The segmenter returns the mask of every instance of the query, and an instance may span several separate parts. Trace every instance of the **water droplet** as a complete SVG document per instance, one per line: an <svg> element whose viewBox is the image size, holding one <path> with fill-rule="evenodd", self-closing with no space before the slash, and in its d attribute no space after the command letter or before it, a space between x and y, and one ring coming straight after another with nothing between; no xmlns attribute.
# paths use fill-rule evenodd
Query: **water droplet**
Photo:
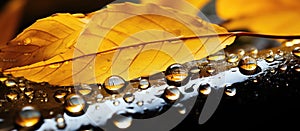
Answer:
<svg viewBox="0 0 300 131"><path fill-rule="evenodd" d="M300 72L300 65L296 64L294 68L296 70L294 71Z"/></svg>
<svg viewBox="0 0 300 131"><path fill-rule="evenodd" d="M300 39L293 39L292 41L294 45L300 44Z"/></svg>
<svg viewBox="0 0 300 131"><path fill-rule="evenodd" d="M214 67L210 66L209 66L206 68L208 73L210 74L214 74L216 70Z"/></svg>
<svg viewBox="0 0 300 131"><path fill-rule="evenodd" d="M171 82L181 82L187 78L188 74L188 73L187 69L180 64L176 64L178 63L174 64L173 64L168 67L165 74L167 80Z"/></svg>
<svg viewBox="0 0 300 131"><path fill-rule="evenodd" d="M277 50L277 53L275 53L281 56L285 55L283 54L285 53L281 50Z"/></svg>
<svg viewBox="0 0 300 131"><path fill-rule="evenodd" d="M55 119L57 128L59 129L63 129L67 126L66 125L64 117L60 114L58 114Z"/></svg>
<svg viewBox="0 0 300 131"><path fill-rule="evenodd" d="M240 56L244 56L245 54L245 50L241 49L240 49L237 51Z"/></svg>
<svg viewBox="0 0 300 131"><path fill-rule="evenodd" d="M227 62L234 63L238 61L239 60L239 56L235 54L230 54L227 59Z"/></svg>
<svg viewBox="0 0 300 131"><path fill-rule="evenodd" d="M284 59L283 55L275 54L274 59L278 61L283 61Z"/></svg>
<svg viewBox="0 0 300 131"><path fill-rule="evenodd" d="M189 72L193 74L196 74L200 72L201 71L199 67L197 65L196 67L192 67Z"/></svg>
<svg viewBox="0 0 300 131"><path fill-rule="evenodd" d="M104 85L104 87L108 93L112 94L116 94L121 92L123 91L126 84L124 79L119 76L116 76L114 75L109 77L105 80Z"/></svg>
<svg viewBox="0 0 300 131"><path fill-rule="evenodd" d="M236 88L232 87L228 88L225 89L225 94L228 96L235 96L236 94Z"/></svg>
<svg viewBox="0 0 300 131"><path fill-rule="evenodd" d="M9 90L6 94L6 98L11 101L14 101L18 99L19 98L19 94L18 91L14 90Z"/></svg>
<svg viewBox="0 0 300 131"><path fill-rule="evenodd" d="M5 82L5 85L8 87L13 87L17 86L17 85L16 81L15 81L11 79L7 79Z"/></svg>
<svg viewBox="0 0 300 131"><path fill-rule="evenodd" d="M54 69L58 68L62 65L59 63L55 63L57 64L52 64L48 66L49 68Z"/></svg>
<svg viewBox="0 0 300 131"><path fill-rule="evenodd" d="M246 56L242 58L239 63L239 68L241 72L241 73L249 75L252 74L254 74L257 68L257 63L256 59L253 58L248 56Z"/></svg>
<svg viewBox="0 0 300 131"><path fill-rule="evenodd" d="M103 95L101 94L97 94L96 99L97 102L101 102L103 98Z"/></svg>
<svg viewBox="0 0 300 131"><path fill-rule="evenodd" d="M26 106L25 108L24 106L18 114L16 120L16 124L17 124L22 127L31 127L35 125L39 122L41 117L41 113L37 110L31 106Z"/></svg>
<svg viewBox="0 0 300 131"><path fill-rule="evenodd" d="M84 112L84 110L86 106L85 100L80 96L76 94L71 94L66 97L65 106L66 112L67 110L69 114L70 113L73 115L82 115Z"/></svg>
<svg viewBox="0 0 300 131"><path fill-rule="evenodd" d="M178 88L174 86L169 86L165 89L164 94L164 98L165 98L170 101L172 102L173 101L177 101L175 100L179 99L180 95L180 92Z"/></svg>
<svg viewBox="0 0 300 131"><path fill-rule="evenodd" d="M146 79L141 79L139 82L139 88L142 89L147 89L150 85L149 81Z"/></svg>
<svg viewBox="0 0 300 131"><path fill-rule="evenodd" d="M177 104L173 106L176 107L177 111L181 114L184 115L186 113L186 109L184 105L180 103Z"/></svg>
<svg viewBox="0 0 300 131"><path fill-rule="evenodd" d="M65 96L69 93L67 91L63 90L58 90L54 93L54 97L56 101L60 103L64 103L65 99Z"/></svg>
<svg viewBox="0 0 300 131"><path fill-rule="evenodd" d="M3 82L7 80L8 78L5 76L0 76L0 81Z"/></svg>
<svg viewBox="0 0 300 131"><path fill-rule="evenodd" d="M87 84L81 84L78 90L78 93L84 96L89 95L90 95L92 91L92 87Z"/></svg>
<svg viewBox="0 0 300 131"><path fill-rule="evenodd" d="M113 103L113 105L117 106L121 103L117 100L114 100Z"/></svg>
<svg viewBox="0 0 300 131"><path fill-rule="evenodd" d="M293 41L289 40L284 42L283 41L283 45L287 47L289 47L294 46L294 45Z"/></svg>
<svg viewBox="0 0 300 131"><path fill-rule="evenodd" d="M256 58L256 57L258 53L258 49L256 48L251 48L249 52L251 55L251 56Z"/></svg>
<svg viewBox="0 0 300 131"><path fill-rule="evenodd" d="M211 88L209 84L202 84L204 85L200 85L199 88L199 92L203 94L204 95L209 95L211 92Z"/></svg>
<svg viewBox="0 0 300 131"><path fill-rule="evenodd" d="M23 40L23 44L26 45L31 44L32 41L31 38L26 38Z"/></svg>
<svg viewBox="0 0 300 131"><path fill-rule="evenodd" d="M142 101L138 101L136 104L139 106L143 106L144 104L144 102Z"/></svg>
<svg viewBox="0 0 300 131"><path fill-rule="evenodd" d="M220 51L216 53L207 57L207 60L210 61L220 61L225 59L225 55L224 52Z"/></svg>
<svg viewBox="0 0 300 131"><path fill-rule="evenodd" d="M273 62L274 60L274 56L269 54L268 53L265 59L267 62Z"/></svg>
<svg viewBox="0 0 300 131"><path fill-rule="evenodd" d="M120 113L115 113L112 117L113 124L117 127L121 129L125 129L131 126L132 122L132 117L128 116L125 116Z"/></svg>
<svg viewBox="0 0 300 131"><path fill-rule="evenodd" d="M134 101L135 97L132 93L128 92L125 94L124 94L123 98L126 103L132 103Z"/></svg>
<svg viewBox="0 0 300 131"><path fill-rule="evenodd" d="M282 71L286 71L287 69L287 65L282 65L278 68Z"/></svg>
<svg viewBox="0 0 300 131"><path fill-rule="evenodd" d="M292 52L294 56L295 56L299 58L300 58L300 47L295 47Z"/></svg>
<svg viewBox="0 0 300 131"><path fill-rule="evenodd" d="M18 85L19 87L24 86L25 86L27 85L23 82L19 82Z"/></svg>
<svg viewBox="0 0 300 131"><path fill-rule="evenodd" d="M25 95L31 99L33 98L34 93L34 89L31 87L26 87L24 90Z"/></svg>

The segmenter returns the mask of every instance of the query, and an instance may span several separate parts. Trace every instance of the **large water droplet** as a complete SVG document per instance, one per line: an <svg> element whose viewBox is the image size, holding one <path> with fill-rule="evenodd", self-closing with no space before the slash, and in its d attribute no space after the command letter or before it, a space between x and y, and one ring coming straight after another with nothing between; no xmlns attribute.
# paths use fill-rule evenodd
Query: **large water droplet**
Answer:
<svg viewBox="0 0 300 131"><path fill-rule="evenodd" d="M236 94L236 88L232 87L229 87L225 89L225 94L228 96L235 96Z"/></svg>
<svg viewBox="0 0 300 131"><path fill-rule="evenodd" d="M79 94L84 95L82 96L90 95L92 91L92 87L87 84L81 84L79 88L77 89Z"/></svg>
<svg viewBox="0 0 300 131"><path fill-rule="evenodd" d="M163 96L164 94L164 98L168 99L167 100L172 102L173 101L177 101L175 100L179 99L180 95L180 92L178 88L174 86L168 86L165 90Z"/></svg>
<svg viewBox="0 0 300 131"><path fill-rule="evenodd" d="M167 84L176 84L180 83L186 79L188 75L188 73L187 69L180 64L176 64L178 63L174 64L173 64L168 67L165 73L166 78L169 83Z"/></svg>
<svg viewBox="0 0 300 131"><path fill-rule="evenodd" d="M107 92L111 94L116 94L122 92L124 90L126 83L124 79L119 76L116 76L114 75L109 77L105 80L104 85L104 87Z"/></svg>
<svg viewBox="0 0 300 131"><path fill-rule="evenodd" d="M200 85L199 88L199 92L204 95L209 95L211 91L211 88L209 84L202 84L204 85Z"/></svg>
<svg viewBox="0 0 300 131"><path fill-rule="evenodd" d="M256 59L253 58L248 56L246 56L242 58L239 63L239 68L241 72L241 73L246 74L248 75L253 74L256 72L257 67L257 63Z"/></svg>
<svg viewBox="0 0 300 131"><path fill-rule="evenodd" d="M135 97L132 93L128 92L125 94L124 94L123 98L126 103L132 103L134 101Z"/></svg>
<svg viewBox="0 0 300 131"><path fill-rule="evenodd" d="M17 85L16 81L11 79L8 79L5 81L5 85L8 87L13 87L17 86Z"/></svg>
<svg viewBox="0 0 300 131"><path fill-rule="evenodd" d="M128 116L125 116L119 113L115 113L112 117L113 123L115 126L121 129L125 129L131 126L132 122L132 117Z"/></svg>
<svg viewBox="0 0 300 131"><path fill-rule="evenodd" d="M14 101L18 99L19 98L19 94L18 91L14 90L9 90L6 94L6 98L10 101Z"/></svg>
<svg viewBox="0 0 300 131"><path fill-rule="evenodd" d="M235 54L230 54L229 56L228 54L227 62L234 63L238 61L239 60L239 56Z"/></svg>
<svg viewBox="0 0 300 131"><path fill-rule="evenodd" d="M84 99L80 96L76 94L71 94L67 96L66 99L65 104L65 108L67 112L72 114L73 115L82 115L84 112L85 107L86 109L86 103Z"/></svg>
<svg viewBox="0 0 300 131"><path fill-rule="evenodd" d="M37 110L34 108L30 106L25 106L27 107L23 107L21 111L18 114L16 120L16 124L17 124L22 127L32 127L38 123L39 122L41 117L41 113Z"/></svg>
<svg viewBox="0 0 300 131"><path fill-rule="evenodd" d="M292 52L294 56L295 56L299 58L300 58L300 47L295 47Z"/></svg>
<svg viewBox="0 0 300 131"><path fill-rule="evenodd" d="M147 89L150 85L149 81L146 79L141 79L139 82L139 88L142 89Z"/></svg>
<svg viewBox="0 0 300 131"><path fill-rule="evenodd" d="M59 129L63 129L67 126L66 125L64 117L60 114L58 114L55 119L57 128Z"/></svg>

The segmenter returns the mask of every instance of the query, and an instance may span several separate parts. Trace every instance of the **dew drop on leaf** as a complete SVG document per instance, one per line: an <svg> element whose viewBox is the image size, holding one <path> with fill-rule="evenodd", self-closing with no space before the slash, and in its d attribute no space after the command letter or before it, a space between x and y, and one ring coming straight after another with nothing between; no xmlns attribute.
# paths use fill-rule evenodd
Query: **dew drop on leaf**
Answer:
<svg viewBox="0 0 300 131"><path fill-rule="evenodd" d="M179 99L180 95L180 92L178 88L174 86L169 86L165 89L164 94L164 96L167 100L172 101L177 101L175 100Z"/></svg>
<svg viewBox="0 0 300 131"><path fill-rule="evenodd" d="M234 63L238 61L239 59L238 55L234 54L230 54L229 56L228 54L227 62Z"/></svg>
<svg viewBox="0 0 300 131"><path fill-rule="evenodd" d="M114 75L109 77L104 81L104 87L108 93L112 94L116 94L122 92L125 87L126 84L124 79L119 76Z"/></svg>
<svg viewBox="0 0 300 131"><path fill-rule="evenodd" d="M126 103L132 103L134 101L135 97L132 93L128 92L124 94L123 98Z"/></svg>
<svg viewBox="0 0 300 131"><path fill-rule="evenodd" d="M139 82L139 88L142 89L147 89L150 85L149 81L146 79L141 79Z"/></svg>
<svg viewBox="0 0 300 131"><path fill-rule="evenodd" d="M178 63L174 64L173 64L168 67L165 74L167 80L173 82L181 82L187 78L188 74L188 73L187 69L180 64L176 64Z"/></svg>
<svg viewBox="0 0 300 131"><path fill-rule="evenodd" d="M66 97L65 106L66 111L67 111L73 115L82 115L84 112L85 106L86 108L86 103L84 99L80 96L76 94L71 94Z"/></svg>
<svg viewBox="0 0 300 131"><path fill-rule="evenodd" d="M239 68L242 73L245 74L249 75L250 74L254 74L257 68L257 63L256 59L253 58L248 56L246 56L242 58L239 63Z"/></svg>

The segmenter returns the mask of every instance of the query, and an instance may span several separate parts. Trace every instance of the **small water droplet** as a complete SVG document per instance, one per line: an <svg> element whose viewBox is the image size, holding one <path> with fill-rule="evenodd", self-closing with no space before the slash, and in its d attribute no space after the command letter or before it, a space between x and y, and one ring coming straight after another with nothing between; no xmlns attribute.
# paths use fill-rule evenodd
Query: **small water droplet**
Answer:
<svg viewBox="0 0 300 131"><path fill-rule="evenodd" d="M76 94L71 94L66 97L65 106L66 111L67 111L73 115L82 115L84 112L85 106L86 108L86 103L84 99L80 96Z"/></svg>
<svg viewBox="0 0 300 131"><path fill-rule="evenodd" d="M300 58L300 47L295 47L292 52L294 56L295 56L299 58Z"/></svg>
<svg viewBox="0 0 300 131"><path fill-rule="evenodd" d="M276 54L279 54L277 55L283 56L284 54L284 52L283 51L279 49L280 50L277 50Z"/></svg>
<svg viewBox="0 0 300 131"><path fill-rule="evenodd" d="M103 95L101 94L97 94L96 99L97 102L101 102L103 99Z"/></svg>
<svg viewBox="0 0 300 131"><path fill-rule="evenodd" d="M63 90L58 90L54 93L54 97L56 101L60 103L64 103L65 99L65 96L69 93L67 91Z"/></svg>
<svg viewBox="0 0 300 131"><path fill-rule="evenodd" d="M177 64L173 64L168 67L165 74L167 80L171 82L181 82L187 78L188 74L188 73L187 69L180 64L176 63Z"/></svg>
<svg viewBox="0 0 300 131"><path fill-rule="evenodd" d="M24 106L18 114L16 120L16 124L17 124L22 127L32 127L37 124L40 120L41 116L41 113L37 110L31 106L26 106L25 108Z"/></svg>
<svg viewBox="0 0 300 131"><path fill-rule="evenodd" d="M146 79L141 79L139 82L139 88L142 89L147 89L150 85L149 81Z"/></svg>
<svg viewBox="0 0 300 131"><path fill-rule="evenodd" d="M294 70L298 72L300 72L300 65L296 64L294 67Z"/></svg>
<svg viewBox="0 0 300 131"><path fill-rule="evenodd" d="M52 64L48 66L49 68L54 69L58 68L62 65L59 63L55 63L57 64Z"/></svg>
<svg viewBox="0 0 300 131"><path fill-rule="evenodd" d="M202 84L204 85L200 85L199 88L199 92L204 95L209 95L211 92L211 88L209 84Z"/></svg>
<svg viewBox="0 0 300 131"><path fill-rule="evenodd" d="M232 87L228 88L225 89L225 94L228 96L235 96L236 94L236 88Z"/></svg>
<svg viewBox="0 0 300 131"><path fill-rule="evenodd" d="M283 61L284 59L283 55L275 54L274 59L278 61Z"/></svg>
<svg viewBox="0 0 300 131"><path fill-rule="evenodd" d="M5 85L8 87L13 87L17 86L17 85L16 81L11 79L8 79L5 81Z"/></svg>
<svg viewBox="0 0 300 131"><path fill-rule="evenodd" d="M206 68L207 70L206 69L207 73L212 74L214 74L216 70L214 67L210 66L209 66Z"/></svg>
<svg viewBox="0 0 300 131"><path fill-rule="evenodd" d="M273 62L274 60L274 56L269 54L267 54L265 58L266 61L269 62Z"/></svg>
<svg viewBox="0 0 300 131"><path fill-rule="evenodd" d="M134 101L135 97L132 93L128 92L124 94L123 98L126 103L132 103Z"/></svg>
<svg viewBox="0 0 300 131"><path fill-rule="evenodd" d="M77 89L79 94L84 95L82 96L90 95L92 91L92 87L90 85L86 84L81 84L79 88Z"/></svg>
<svg viewBox="0 0 300 131"><path fill-rule="evenodd" d="M116 94L122 92L124 89L126 84L124 79L119 76L114 75L109 77L105 80L104 85L104 87L108 93L112 94Z"/></svg>
<svg viewBox="0 0 300 131"><path fill-rule="evenodd" d="M125 116L119 113L115 113L112 117L113 123L115 126L121 129L125 129L131 126L132 122L132 117L128 116Z"/></svg>
<svg viewBox="0 0 300 131"><path fill-rule="evenodd" d="M225 59L225 55L223 51L220 51L216 53L207 57L207 60L210 61L220 61Z"/></svg>
<svg viewBox="0 0 300 131"><path fill-rule="evenodd" d="M143 101L137 101L137 103L136 104L141 107L142 105L143 107L144 103Z"/></svg>
<svg viewBox="0 0 300 131"><path fill-rule="evenodd" d="M245 50L244 49L240 49L237 51L240 56L244 56L245 54Z"/></svg>
<svg viewBox="0 0 300 131"><path fill-rule="evenodd" d="M11 101L14 101L18 99L19 97L19 93L15 90L9 90L6 94L6 98Z"/></svg>
<svg viewBox="0 0 300 131"><path fill-rule="evenodd" d="M249 75L252 74L254 74L257 68L257 63L256 59L253 58L248 56L246 56L242 58L239 63L239 68L241 72L241 73Z"/></svg>
<svg viewBox="0 0 300 131"><path fill-rule="evenodd" d="M177 101L175 100L179 99L180 95L180 92L178 88L174 86L168 86L164 91L164 96L167 100L172 101Z"/></svg>
<svg viewBox="0 0 300 131"><path fill-rule="evenodd" d="M282 71L286 71L288 66L284 64L285 65L282 65L278 68Z"/></svg>
<svg viewBox="0 0 300 131"><path fill-rule="evenodd" d="M284 41L283 44L284 46L289 47L294 46L294 45L293 41L289 40L288 41Z"/></svg>
<svg viewBox="0 0 300 131"><path fill-rule="evenodd" d="M31 87L26 87L24 90L25 95L30 98L32 99L34 94L34 89Z"/></svg>
<svg viewBox="0 0 300 131"><path fill-rule="evenodd" d="M257 55L258 51L257 49L253 47L253 48L250 49L249 53L252 55Z"/></svg>
<svg viewBox="0 0 300 131"><path fill-rule="evenodd" d="M230 54L229 56L228 54L227 62L234 63L238 61L239 60L239 56L235 54Z"/></svg>
<svg viewBox="0 0 300 131"><path fill-rule="evenodd" d="M200 72L202 70L197 66L193 67L192 67L189 72L193 74L196 74Z"/></svg>
<svg viewBox="0 0 300 131"><path fill-rule="evenodd" d="M47 95L46 91L42 90L38 90L36 94L36 97L40 98L44 98L47 97L48 93Z"/></svg>
<svg viewBox="0 0 300 131"><path fill-rule="evenodd" d="M55 119L57 128L59 129L63 129L67 126L66 125L64 117L60 114L58 114Z"/></svg>
<svg viewBox="0 0 300 131"><path fill-rule="evenodd" d="M32 39L30 38L26 38L23 40L23 44L26 45L31 44L32 43Z"/></svg>
<svg viewBox="0 0 300 131"><path fill-rule="evenodd" d="M117 106L121 103L117 100L114 100L113 103L113 105Z"/></svg>
<svg viewBox="0 0 300 131"><path fill-rule="evenodd" d="M176 107L177 111L181 114L183 115L186 114L186 108L183 104L179 103L173 106Z"/></svg>

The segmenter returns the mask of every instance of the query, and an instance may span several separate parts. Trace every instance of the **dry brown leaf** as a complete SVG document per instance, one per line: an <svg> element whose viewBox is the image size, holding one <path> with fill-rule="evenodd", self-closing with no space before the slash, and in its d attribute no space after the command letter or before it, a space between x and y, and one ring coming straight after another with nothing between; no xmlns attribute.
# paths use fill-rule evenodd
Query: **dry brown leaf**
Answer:
<svg viewBox="0 0 300 131"><path fill-rule="evenodd" d="M217 14L224 20L230 20L223 25L230 30L247 29L256 32L268 34L285 35L300 35L300 25L298 22L300 19L300 5L298 0L217 0L216 3Z"/></svg>
<svg viewBox="0 0 300 131"><path fill-rule="evenodd" d="M13 38L15 34L18 27L19 22L22 15L23 8L24 6L27 2L27 0L10 0L8 4L5 7L3 11L1 11L0 16L0 30L1 28L0 37L0 45L2 45L4 44Z"/></svg>
<svg viewBox="0 0 300 131"><path fill-rule="evenodd" d="M82 19L77 17L70 14L58 14L39 20L19 34L16 38L5 44L0 45L0 51L1 49L0 56L1 60L0 61L0 68L5 69L18 66L22 66L31 64L49 59L55 56L65 52L74 45L79 34L82 30L85 24Z"/></svg>
<svg viewBox="0 0 300 131"><path fill-rule="evenodd" d="M196 15L202 7L206 5L209 1L210 0L141 0L141 3L153 3L159 5L173 8L177 10L182 11L191 15Z"/></svg>
<svg viewBox="0 0 300 131"><path fill-rule="evenodd" d="M196 59L200 59L221 49L230 44L234 41L235 37L230 35L222 37L218 37L217 33L229 33L223 28L218 26L204 21L199 18L185 14L170 8L161 7L154 4L147 4L141 5L127 3L111 5L107 8L94 13L84 32L80 36L76 45L72 46L62 54L57 55L46 61L39 62L28 66L19 67L5 70L5 73L10 73L16 76L23 76L30 80L38 82L45 81L55 85L71 85L81 83L102 83L105 79L111 75L118 75L127 80L142 76L146 76L166 69L171 64L176 62L181 63ZM47 48L47 51L53 51L53 48Z"/></svg>

